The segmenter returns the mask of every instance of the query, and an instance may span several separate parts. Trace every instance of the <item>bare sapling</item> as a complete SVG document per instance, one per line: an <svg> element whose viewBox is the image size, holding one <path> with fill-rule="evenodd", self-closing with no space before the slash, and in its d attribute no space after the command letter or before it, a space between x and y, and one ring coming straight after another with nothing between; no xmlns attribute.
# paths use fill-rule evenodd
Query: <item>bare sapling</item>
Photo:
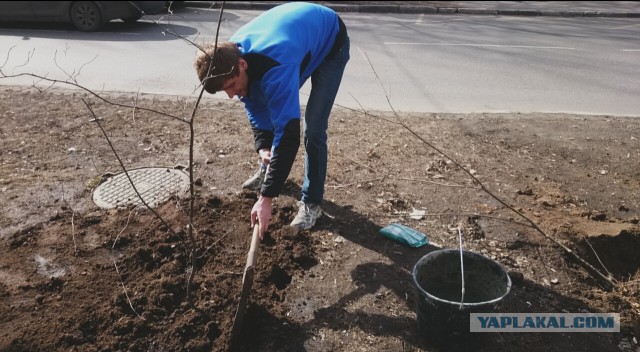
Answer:
<svg viewBox="0 0 640 352"><path fill-rule="evenodd" d="M188 271L189 276L186 289L187 293L187 300L191 305L191 286L198 267L197 262L204 254L198 255L193 223L195 198L194 161L195 123L198 110L204 91L204 84L199 85L200 91L189 117L185 118L154 109L138 105L138 91L133 105L119 102L84 86L79 82L78 78L83 68L95 60L97 56L73 71L65 70L57 61L58 52L56 51L53 59L55 67L63 74L64 79L50 78L48 74L42 75L29 72L13 73L18 69L28 66L36 50L29 51L24 62L12 68L10 73L6 67L11 56L13 47L8 50L5 60L0 67L0 79L8 79L24 77L30 77L36 80L29 86L42 93L57 85L69 86L73 88L79 89L88 95L108 105L131 109L134 118L137 111L147 112L155 116L171 118L187 125L189 132L189 160L186 168L189 178L189 200L187 232L187 237L190 244L190 267ZM81 99L91 116L90 122L94 122L100 130L134 192L144 207L151 211L154 215L172 235L182 238L176 230L154 209L149 205L139 192L118 152L101 123L102 118L97 116L92 107L92 103L86 99ZM167 23L162 25L161 21L164 17L159 20L148 18L143 12L143 17L153 22L161 28L163 34L175 36L183 40L189 45L203 51L202 47L191 40L176 33L170 23L170 16L167 16ZM215 36L215 49L217 45L224 7L223 1L219 13L217 30ZM73 223L74 211L72 217L72 234L74 245L74 253L78 251L75 236L75 227ZM124 283L120 281L128 300L128 295ZM135 310L129 299L129 303L136 316L140 316ZM117 264L114 260L116 270L120 276ZM40 87L43 83L48 85L44 88ZM137 7L136 3L130 2L132 6ZM173 14L170 6L169 15ZM65 54L69 48L65 47Z"/></svg>

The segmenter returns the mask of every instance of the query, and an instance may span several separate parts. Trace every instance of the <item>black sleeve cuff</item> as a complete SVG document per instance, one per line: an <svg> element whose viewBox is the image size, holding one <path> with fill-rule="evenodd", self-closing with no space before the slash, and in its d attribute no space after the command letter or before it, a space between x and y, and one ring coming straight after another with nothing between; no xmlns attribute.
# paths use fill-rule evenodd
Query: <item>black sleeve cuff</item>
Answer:
<svg viewBox="0 0 640 352"><path fill-rule="evenodd" d="M274 135L273 131L262 130L255 127L251 125L254 136L254 140L256 152L262 149L271 149L273 143Z"/></svg>
<svg viewBox="0 0 640 352"><path fill-rule="evenodd" d="M261 195L267 197L277 197L280 193L287 178L288 178L300 144L300 119L293 119L286 125L283 136L280 140L279 144L274 150L272 154L268 173L261 189Z"/></svg>

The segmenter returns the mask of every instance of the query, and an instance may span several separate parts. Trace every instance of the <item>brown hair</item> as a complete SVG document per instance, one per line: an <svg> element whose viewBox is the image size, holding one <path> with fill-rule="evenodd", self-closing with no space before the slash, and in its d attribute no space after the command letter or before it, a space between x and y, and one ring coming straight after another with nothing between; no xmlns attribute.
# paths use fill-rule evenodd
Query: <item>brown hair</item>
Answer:
<svg viewBox="0 0 640 352"><path fill-rule="evenodd" d="M238 61L241 56L241 52L235 43L229 42L219 42L214 52L214 43L206 43L203 48L204 51L200 50L197 55L194 65L199 79L208 93L214 94L222 89L223 83L228 79L235 77L239 74Z"/></svg>

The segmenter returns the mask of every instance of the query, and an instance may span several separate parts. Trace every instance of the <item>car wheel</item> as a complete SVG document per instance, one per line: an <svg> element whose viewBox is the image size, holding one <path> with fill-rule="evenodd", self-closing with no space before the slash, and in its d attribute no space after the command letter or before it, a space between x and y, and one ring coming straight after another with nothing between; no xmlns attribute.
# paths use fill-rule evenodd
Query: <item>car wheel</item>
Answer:
<svg viewBox="0 0 640 352"><path fill-rule="evenodd" d="M79 1L72 4L70 11L71 20L76 29L87 32L97 31L102 25L102 16L99 8L95 2L89 1Z"/></svg>

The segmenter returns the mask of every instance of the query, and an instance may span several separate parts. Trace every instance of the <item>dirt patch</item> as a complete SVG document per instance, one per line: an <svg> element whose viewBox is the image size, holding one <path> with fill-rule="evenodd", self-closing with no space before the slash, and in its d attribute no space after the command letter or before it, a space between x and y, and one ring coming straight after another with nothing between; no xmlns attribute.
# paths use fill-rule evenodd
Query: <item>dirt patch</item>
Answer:
<svg viewBox="0 0 640 352"><path fill-rule="evenodd" d="M420 257L438 248L457 248L457 224L464 225L464 247L500 262L510 273L514 286L500 308L506 312L613 312L621 314L622 333L506 333L482 335L472 346L481 351L639 350L633 339L640 339L640 231L637 224L640 217L640 120L633 118L540 114L402 114L400 121L472 172L490 191L541 226L544 231L618 282L614 290L604 290L586 270L512 211L480 189L472 179L441 154L425 145L401 126L370 115L336 107L329 129L329 168L323 216L313 230L297 233L287 226L295 213L303 172L302 149L283 193L275 202L273 223L262 246L240 346L241 351L436 351L417 329L411 270ZM0 351L123 351L227 351L251 232L248 216L256 194L239 191L239 186L256 168L251 132L242 107L231 101L206 101L196 119L194 247L188 236L187 199L174 198L157 209L169 226L163 224L151 212L141 209L100 210L91 202L91 193L107 173L120 173L118 163L77 92L59 91L39 92L4 86L0 92L0 248ZM123 161L130 167L187 165L187 126L178 120L90 100ZM112 95L113 101L157 109L181 118L189 117L194 101L173 97ZM427 233L431 244L414 250L379 235L379 229L395 221ZM192 267L189 259L193 247L197 258L193 283L187 285ZM374 113L384 118L397 119L388 113Z"/></svg>

